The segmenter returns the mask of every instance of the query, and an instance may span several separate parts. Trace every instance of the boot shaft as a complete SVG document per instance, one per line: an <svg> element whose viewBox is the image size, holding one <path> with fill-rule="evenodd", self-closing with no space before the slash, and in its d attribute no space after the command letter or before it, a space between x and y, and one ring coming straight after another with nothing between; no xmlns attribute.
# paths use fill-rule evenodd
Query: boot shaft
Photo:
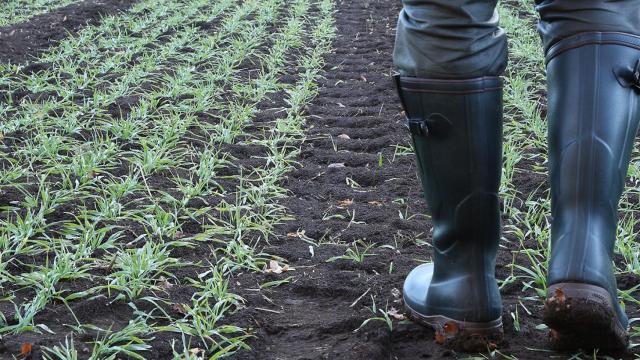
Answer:
<svg viewBox="0 0 640 360"><path fill-rule="evenodd" d="M482 78L466 80L440 80L402 77L399 86L416 155L420 177L434 225L434 247L441 252L446 252L458 243L462 246L478 245L493 248L499 235L499 208L498 193L501 174L502 142L502 97L501 82L499 78Z"/></svg>
<svg viewBox="0 0 640 360"><path fill-rule="evenodd" d="M477 321L491 321L500 317L501 311L500 297L495 278L495 258L500 236L500 210L498 196L501 172L502 100L501 82L499 78L481 78L465 80L443 80L401 77L397 79L400 96L404 106L417 160L420 177L433 222L433 272L429 279L428 296L421 307L424 314L444 315L458 320ZM405 290L414 294L419 292L410 288L414 285L420 287L411 276L405 284Z"/></svg>
<svg viewBox="0 0 640 360"><path fill-rule="evenodd" d="M638 122L640 103L638 99L638 81L633 73L640 71L640 38L610 34L593 33L575 37L556 44L549 52L547 65L548 85L549 163L551 180L555 185L552 190L552 211L562 213L566 207L576 210L587 207L598 209L603 221L615 221L618 201L623 189ZM619 45L618 41L638 41L637 47Z"/></svg>

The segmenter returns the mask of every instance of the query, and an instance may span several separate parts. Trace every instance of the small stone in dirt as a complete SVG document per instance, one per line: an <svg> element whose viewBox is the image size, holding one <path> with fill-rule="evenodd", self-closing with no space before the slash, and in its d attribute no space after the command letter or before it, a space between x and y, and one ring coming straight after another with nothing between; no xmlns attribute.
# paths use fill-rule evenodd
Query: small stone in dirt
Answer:
<svg viewBox="0 0 640 360"><path fill-rule="evenodd" d="M340 200L338 201L338 205L344 207L349 206L353 204L353 199L343 199L345 200Z"/></svg>
<svg viewBox="0 0 640 360"><path fill-rule="evenodd" d="M205 354L205 350L203 349L197 348L193 348L189 350L189 353L195 356L204 356Z"/></svg>
<svg viewBox="0 0 640 360"><path fill-rule="evenodd" d="M342 135L338 135L338 138L343 139L350 139L350 137L346 134L340 134Z"/></svg>
<svg viewBox="0 0 640 360"><path fill-rule="evenodd" d="M295 270L294 268L290 268L286 263L284 266L280 266L277 261L274 260L270 260L268 268L263 271L266 273L272 273L279 274L283 272Z"/></svg>
<svg viewBox="0 0 640 360"><path fill-rule="evenodd" d="M391 293L394 298L399 299L401 295L400 291L396 288L393 288L391 291Z"/></svg>
<svg viewBox="0 0 640 360"><path fill-rule="evenodd" d="M329 165L328 164L328 168L344 168L345 166L345 164L343 163L333 163Z"/></svg>

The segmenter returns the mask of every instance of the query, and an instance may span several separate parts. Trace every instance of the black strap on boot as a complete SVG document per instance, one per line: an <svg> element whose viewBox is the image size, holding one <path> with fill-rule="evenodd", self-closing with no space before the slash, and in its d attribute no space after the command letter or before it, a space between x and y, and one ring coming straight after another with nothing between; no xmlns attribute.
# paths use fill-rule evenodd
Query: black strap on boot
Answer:
<svg viewBox="0 0 640 360"><path fill-rule="evenodd" d="M428 135L429 131L427 126L427 122L423 119L419 118L415 118L411 119L407 114L407 109L406 103L404 99L401 82L401 74L394 74L393 77L402 107L405 112L405 124L411 133L418 136L424 136Z"/></svg>

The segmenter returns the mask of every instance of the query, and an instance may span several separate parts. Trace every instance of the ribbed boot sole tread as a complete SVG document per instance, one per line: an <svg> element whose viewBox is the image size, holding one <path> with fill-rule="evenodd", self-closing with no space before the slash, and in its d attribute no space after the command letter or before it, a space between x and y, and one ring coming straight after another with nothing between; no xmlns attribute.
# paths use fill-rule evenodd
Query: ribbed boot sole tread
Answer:
<svg viewBox="0 0 640 360"><path fill-rule="evenodd" d="M413 321L425 326L435 329L435 341L439 344L447 348L465 352L483 352L496 349L503 340L503 327L501 317L491 322L467 322L455 320L441 315L427 316L416 311L405 305L408 315Z"/></svg>

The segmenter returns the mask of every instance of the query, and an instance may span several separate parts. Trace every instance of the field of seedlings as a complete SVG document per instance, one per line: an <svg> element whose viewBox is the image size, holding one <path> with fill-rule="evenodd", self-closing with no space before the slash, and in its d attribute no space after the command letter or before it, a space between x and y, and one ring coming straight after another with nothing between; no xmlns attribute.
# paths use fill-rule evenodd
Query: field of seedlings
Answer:
<svg viewBox="0 0 640 360"><path fill-rule="evenodd" d="M541 321L549 234L544 67L531 0L510 0L501 4L502 25L510 34L510 66L505 76L504 170L502 187L503 233L497 271L504 303L505 342L481 354L459 354L436 345L433 331L407 321L401 302L402 281L410 269L430 258L431 225L418 179L409 138L391 80L393 39L400 2L387 0L10 0L0 2L0 359L423 359L427 358L548 359L640 358L640 351L634 346L623 354L583 353L560 354L547 350L547 330ZM635 149L621 208L616 259L619 294L631 319L640 317L640 247L634 239L640 228L640 152ZM632 322L632 345L640 341L640 326Z"/></svg>

